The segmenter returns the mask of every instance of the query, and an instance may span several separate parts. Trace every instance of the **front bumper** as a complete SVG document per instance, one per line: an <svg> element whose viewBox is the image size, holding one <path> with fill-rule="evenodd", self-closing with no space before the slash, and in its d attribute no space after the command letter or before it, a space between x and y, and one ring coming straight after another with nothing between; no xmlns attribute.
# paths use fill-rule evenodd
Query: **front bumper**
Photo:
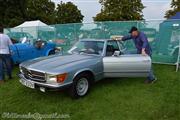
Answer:
<svg viewBox="0 0 180 120"><path fill-rule="evenodd" d="M21 84L27 87L29 86L27 86L21 82L23 81L28 82L32 84L34 84L32 85L34 86L29 88L35 89L39 89L43 92L45 92L47 90L51 90L55 91L65 89L71 86L72 84L73 83L59 84L54 84L46 83L35 81L30 80L26 78L25 78L23 74L19 74L18 77L19 75L20 80L19 80ZM42 90L43 87L44 90Z"/></svg>

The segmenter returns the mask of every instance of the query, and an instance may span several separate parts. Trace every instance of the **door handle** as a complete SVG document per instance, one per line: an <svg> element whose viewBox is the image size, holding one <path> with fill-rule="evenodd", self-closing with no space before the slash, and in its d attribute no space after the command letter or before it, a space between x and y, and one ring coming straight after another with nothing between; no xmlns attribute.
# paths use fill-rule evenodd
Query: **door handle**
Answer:
<svg viewBox="0 0 180 120"><path fill-rule="evenodd" d="M150 60L143 60L143 62L150 62Z"/></svg>

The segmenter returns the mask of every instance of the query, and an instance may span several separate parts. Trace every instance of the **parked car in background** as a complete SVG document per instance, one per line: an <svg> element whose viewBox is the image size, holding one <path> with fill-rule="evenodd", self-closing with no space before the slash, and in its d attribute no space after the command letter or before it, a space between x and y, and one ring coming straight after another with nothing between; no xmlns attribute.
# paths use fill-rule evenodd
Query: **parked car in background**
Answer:
<svg viewBox="0 0 180 120"><path fill-rule="evenodd" d="M124 50L123 46L121 42L116 40L106 40L87 39L79 41L69 50L67 54L61 55L54 55L47 57L43 57L27 61L20 64L20 73L19 75L21 83L26 86L33 89L40 89L43 93L47 90L57 90L67 88L70 94L73 98L77 98L85 96L88 92L92 84L93 83L100 80L104 78L127 77L147 77L151 67L151 58L148 56L143 56L139 54L129 55L124 54Z"/></svg>
<svg viewBox="0 0 180 120"><path fill-rule="evenodd" d="M18 64L27 60L28 60L44 56L48 56L54 54L55 54L56 48L56 44L54 43L41 40L37 40L39 41L35 41L32 45L30 42L23 41L23 43L16 43L11 46L10 47L11 54L12 56L12 60L13 64Z"/></svg>
<svg viewBox="0 0 180 120"><path fill-rule="evenodd" d="M30 41L32 41L34 39L32 35L26 32L10 32L6 34L9 36L13 41L14 39L14 43L19 43L25 38L29 40Z"/></svg>

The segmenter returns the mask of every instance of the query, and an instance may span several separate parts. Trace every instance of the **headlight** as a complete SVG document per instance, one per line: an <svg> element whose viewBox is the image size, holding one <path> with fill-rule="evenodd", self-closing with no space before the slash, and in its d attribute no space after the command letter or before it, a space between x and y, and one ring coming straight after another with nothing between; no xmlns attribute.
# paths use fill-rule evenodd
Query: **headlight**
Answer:
<svg viewBox="0 0 180 120"><path fill-rule="evenodd" d="M64 81L67 77L67 73L63 73L65 74L54 75L54 76L49 75L47 79L49 82L63 83Z"/></svg>
<svg viewBox="0 0 180 120"><path fill-rule="evenodd" d="M49 76L48 80L52 82L56 82L57 80L56 76Z"/></svg>
<svg viewBox="0 0 180 120"><path fill-rule="evenodd" d="M19 68L21 74L22 73L23 73L21 65Z"/></svg>

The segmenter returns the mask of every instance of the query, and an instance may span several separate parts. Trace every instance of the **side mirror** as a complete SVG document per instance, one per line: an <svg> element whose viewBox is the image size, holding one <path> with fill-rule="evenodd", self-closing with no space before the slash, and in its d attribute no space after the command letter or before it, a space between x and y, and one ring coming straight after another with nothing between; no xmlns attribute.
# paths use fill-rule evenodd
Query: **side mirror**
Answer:
<svg viewBox="0 0 180 120"><path fill-rule="evenodd" d="M113 55L113 56L118 57L119 57L121 52L119 51L115 51Z"/></svg>

